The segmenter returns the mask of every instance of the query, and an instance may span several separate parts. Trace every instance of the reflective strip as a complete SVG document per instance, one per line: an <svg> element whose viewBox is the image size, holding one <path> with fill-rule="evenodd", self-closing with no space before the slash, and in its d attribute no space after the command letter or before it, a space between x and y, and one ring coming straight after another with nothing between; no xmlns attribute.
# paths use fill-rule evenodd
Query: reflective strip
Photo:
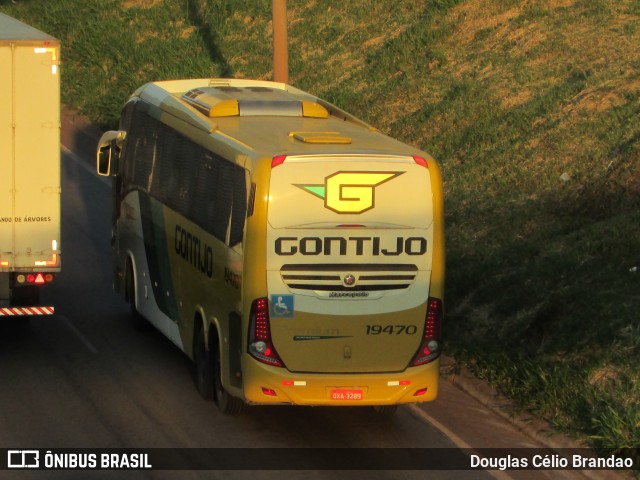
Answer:
<svg viewBox="0 0 640 480"><path fill-rule="evenodd" d="M44 307L18 307L0 308L0 316L10 316L33 315L50 315L54 314L54 306L46 306Z"/></svg>
<svg viewBox="0 0 640 480"><path fill-rule="evenodd" d="M299 381L287 380L283 380L282 383L285 386L306 386L308 382L304 381Z"/></svg>

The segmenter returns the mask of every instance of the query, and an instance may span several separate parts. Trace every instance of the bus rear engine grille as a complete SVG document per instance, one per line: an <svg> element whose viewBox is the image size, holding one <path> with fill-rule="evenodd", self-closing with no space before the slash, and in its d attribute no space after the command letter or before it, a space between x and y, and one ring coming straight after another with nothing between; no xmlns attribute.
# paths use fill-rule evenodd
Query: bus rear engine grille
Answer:
<svg viewBox="0 0 640 480"><path fill-rule="evenodd" d="M281 269L282 280L289 289L300 290L346 292L366 292L396 290L403 290L409 288L415 281L418 270L417 265L403 264L285 264Z"/></svg>

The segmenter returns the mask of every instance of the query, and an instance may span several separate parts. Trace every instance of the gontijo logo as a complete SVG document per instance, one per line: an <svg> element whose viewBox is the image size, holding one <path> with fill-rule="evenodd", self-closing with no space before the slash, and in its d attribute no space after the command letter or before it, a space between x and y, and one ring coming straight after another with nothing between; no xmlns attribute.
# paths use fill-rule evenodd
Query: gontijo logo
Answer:
<svg viewBox="0 0 640 480"><path fill-rule="evenodd" d="M304 185L296 184L296 186L324 200L325 208L341 214L360 214L375 207L375 189L380 185L400 175L405 172L374 172L352 171L340 171L326 177L324 185Z"/></svg>

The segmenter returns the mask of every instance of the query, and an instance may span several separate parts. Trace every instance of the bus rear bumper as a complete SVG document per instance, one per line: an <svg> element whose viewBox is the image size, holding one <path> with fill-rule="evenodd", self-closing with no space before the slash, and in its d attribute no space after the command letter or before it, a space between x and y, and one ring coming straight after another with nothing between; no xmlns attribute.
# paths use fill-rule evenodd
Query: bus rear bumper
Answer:
<svg viewBox="0 0 640 480"><path fill-rule="evenodd" d="M243 374L245 402L251 404L287 404L317 406L374 406L433 401L437 397L439 374L439 359L425 365L409 368L402 373L337 374L292 373L285 369L265 365L248 358L243 364Z"/></svg>

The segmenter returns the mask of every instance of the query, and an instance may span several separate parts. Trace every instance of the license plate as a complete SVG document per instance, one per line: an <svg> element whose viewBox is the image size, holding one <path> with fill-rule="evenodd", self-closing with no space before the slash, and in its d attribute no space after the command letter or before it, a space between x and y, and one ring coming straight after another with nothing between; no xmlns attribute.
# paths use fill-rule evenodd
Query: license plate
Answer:
<svg viewBox="0 0 640 480"><path fill-rule="evenodd" d="M332 389L331 392L331 400L352 401L358 401L363 400L363 390L357 389Z"/></svg>

